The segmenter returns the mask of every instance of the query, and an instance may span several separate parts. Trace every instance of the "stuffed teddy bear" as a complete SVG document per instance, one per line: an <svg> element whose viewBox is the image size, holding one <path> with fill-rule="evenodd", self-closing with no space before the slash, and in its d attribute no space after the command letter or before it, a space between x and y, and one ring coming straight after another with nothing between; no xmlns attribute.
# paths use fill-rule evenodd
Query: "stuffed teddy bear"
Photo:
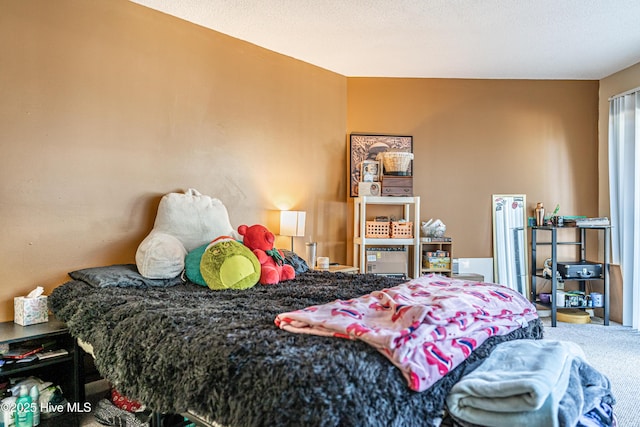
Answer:
<svg viewBox="0 0 640 427"><path fill-rule="evenodd" d="M228 236L222 236L209 243L197 248L187 254L185 261L185 272L187 277L191 282L208 287L213 290L230 289L248 289L258 283L261 272L261 266L255 254L247 247L238 241Z"/></svg>
<svg viewBox="0 0 640 427"><path fill-rule="evenodd" d="M290 280L295 277L295 271L292 266L284 263L284 257L281 251L274 248L275 235L262 225L254 225L250 226L244 225L238 226L238 232L243 238L243 244L253 251L261 265L261 273L259 283L265 285L276 284L282 281Z"/></svg>
<svg viewBox="0 0 640 427"><path fill-rule="evenodd" d="M190 188L184 194L178 193L169 193L163 196L159 205L153 229L147 237L140 243L135 256L138 271L142 276L153 279L164 279L175 278L181 274L185 266L185 258L188 253L220 236L229 236L240 239L231 225L227 210L223 203L218 199L203 195L194 189Z"/></svg>

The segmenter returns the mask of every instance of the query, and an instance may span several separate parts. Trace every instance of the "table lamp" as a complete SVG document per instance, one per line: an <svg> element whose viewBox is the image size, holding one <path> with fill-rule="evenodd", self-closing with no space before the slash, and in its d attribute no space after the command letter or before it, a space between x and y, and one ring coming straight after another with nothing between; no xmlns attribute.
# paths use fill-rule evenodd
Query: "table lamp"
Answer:
<svg viewBox="0 0 640 427"><path fill-rule="evenodd" d="M294 237L299 237L304 236L306 213L305 211L281 211L280 216L280 235L291 237L291 251L294 252Z"/></svg>

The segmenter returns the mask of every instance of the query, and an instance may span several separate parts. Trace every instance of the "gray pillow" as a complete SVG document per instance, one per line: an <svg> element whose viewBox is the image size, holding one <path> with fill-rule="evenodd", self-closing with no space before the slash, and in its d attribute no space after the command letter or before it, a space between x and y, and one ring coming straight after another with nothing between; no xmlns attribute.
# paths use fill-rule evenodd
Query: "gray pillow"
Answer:
<svg viewBox="0 0 640 427"><path fill-rule="evenodd" d="M97 287L169 287L182 283L182 280L180 276L168 279L151 279L143 277L138 271L135 264L117 264L117 265L89 268L73 271L68 274L72 279L82 281L92 286Z"/></svg>
<svg viewBox="0 0 640 427"><path fill-rule="evenodd" d="M294 252L286 249L281 249L285 258L283 262L290 265L294 268L296 275L302 274L306 272L310 269L305 260L303 259Z"/></svg>

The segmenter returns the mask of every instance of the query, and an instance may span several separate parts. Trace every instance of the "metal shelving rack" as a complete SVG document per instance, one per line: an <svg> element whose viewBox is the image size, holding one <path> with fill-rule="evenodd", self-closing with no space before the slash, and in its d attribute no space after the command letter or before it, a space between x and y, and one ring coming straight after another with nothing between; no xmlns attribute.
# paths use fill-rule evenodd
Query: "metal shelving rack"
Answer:
<svg viewBox="0 0 640 427"><path fill-rule="evenodd" d="M537 267L537 246L548 245L551 247L551 280L552 285L551 296L551 303L547 305L551 308L551 325L555 328L557 320L557 292L558 288L557 269L558 260L557 255L558 246L563 245L573 245L579 247L579 261L586 261L586 234L587 230L599 230L603 232L604 236L604 257L601 277L574 279L565 279L565 281L578 281L580 290L584 292L586 282L590 281L601 280L603 283L603 295L604 325L609 325L610 301L610 283L609 278L610 258L610 226L566 227L544 226L533 226L531 229L531 291L530 300L536 302L537 297L536 286L536 279L543 279L542 269ZM557 232L560 229L573 229L578 230L579 239L574 241L558 241ZM540 230L551 233L551 241L537 242L537 234ZM580 306L571 308L600 308L598 307ZM538 300L538 304L545 305L540 302Z"/></svg>

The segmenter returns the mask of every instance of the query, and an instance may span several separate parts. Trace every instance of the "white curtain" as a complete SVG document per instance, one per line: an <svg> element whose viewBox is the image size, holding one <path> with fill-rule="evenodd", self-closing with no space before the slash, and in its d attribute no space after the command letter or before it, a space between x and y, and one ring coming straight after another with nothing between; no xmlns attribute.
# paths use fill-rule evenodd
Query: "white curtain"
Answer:
<svg viewBox="0 0 640 427"><path fill-rule="evenodd" d="M610 204L612 231L612 262L620 265L623 283L623 324L640 330L640 143L640 92L635 92L610 99L609 128L609 164Z"/></svg>

